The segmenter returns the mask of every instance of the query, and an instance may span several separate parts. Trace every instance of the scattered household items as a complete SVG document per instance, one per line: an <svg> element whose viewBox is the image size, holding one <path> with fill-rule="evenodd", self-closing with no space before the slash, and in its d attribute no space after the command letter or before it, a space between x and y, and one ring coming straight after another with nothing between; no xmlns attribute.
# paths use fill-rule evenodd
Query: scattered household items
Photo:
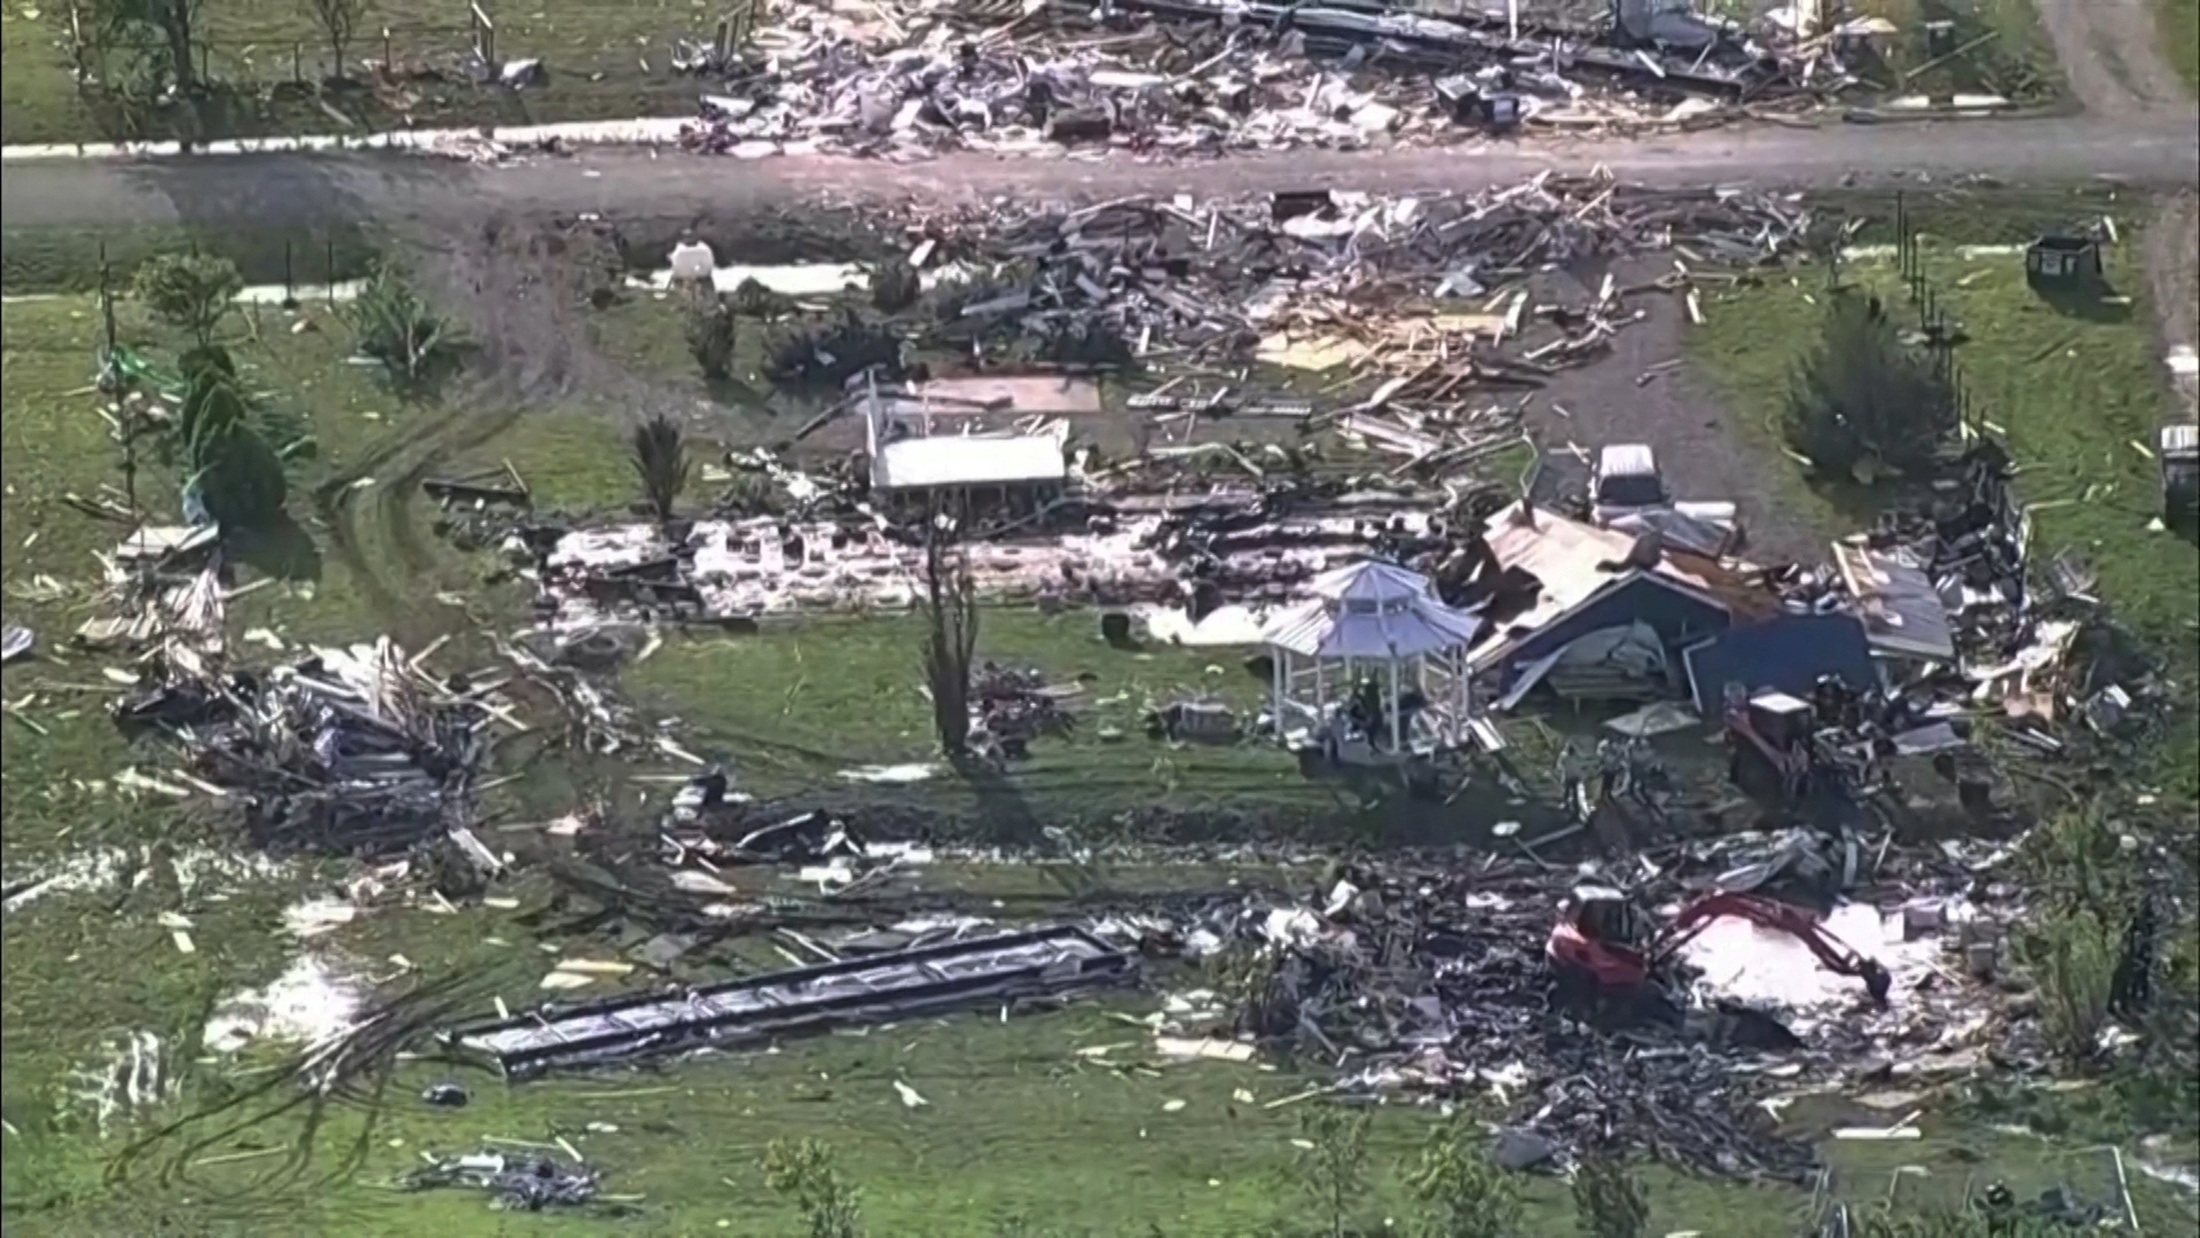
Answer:
<svg viewBox="0 0 2200 1238"><path fill-rule="evenodd" d="M1692 287L1686 264L1639 287L1545 288L1526 273L1686 245L1694 262L1759 261L1793 249L1811 218L1793 199L1767 194L1675 195L1588 177L1545 176L1482 194L1392 198L1328 190L1201 202L1146 197L1077 208L988 204L873 221L913 237L908 257L932 287L894 330L970 359L980 373L952 378L850 363L836 344L829 369L851 417L849 468L804 473L759 450L728 462L772 491L773 516L745 506L672 527L512 521L499 535L515 566L538 582L543 620L562 628L636 616L715 621L799 611L908 609L921 597L922 517L943 495L979 514L963 545L974 589L990 599L1192 606L1194 624L1210 609L1203 594L1253 607L1303 600L1302 583L1345 562L1382 556L1438 577L1440 601L1458 605L1432 557L1451 548L1446 528L1484 515L1482 483L1466 480L1468 466L1520 443L1521 398L1561 369L1592 361L1641 313L1629 300ZM1334 400L1307 401L1216 375L1251 368L1351 372L1350 389ZM1690 503L1626 513L1676 547L1730 544ZM1129 419L1144 447L1114 460L1079 435ZM1115 371L1138 390L1121 410L1104 409L1091 373ZM900 336L877 344L899 356Z"/></svg>
<svg viewBox="0 0 2200 1238"><path fill-rule="evenodd" d="M250 835L262 846L370 856L403 850L446 835L490 870L497 864L469 829L475 785L489 746L488 724L507 711L492 689L463 675L437 679L385 638L371 645L317 649L301 661L264 670L190 671L170 660L154 659L136 687L113 706L114 720L128 731L151 731L182 747L189 759L192 784L241 802Z"/></svg>
<svg viewBox="0 0 2200 1238"><path fill-rule="evenodd" d="M446 1081L432 1084L423 1090L421 1097L422 1103L441 1108L463 1108L470 1102L470 1096L466 1089L456 1082Z"/></svg>
<svg viewBox="0 0 2200 1238"><path fill-rule="evenodd" d="M510 1078L525 1078L550 1070L820 1031L836 1026L900 1019L958 1009L1060 996L1126 982L1137 972L1134 957L1081 929L1063 926L990 935L931 947L833 962L656 995L646 994L572 1007L549 1006L520 1016L458 1026L442 1034L446 1045L463 1054L485 1059Z"/></svg>
<svg viewBox="0 0 2200 1238"><path fill-rule="evenodd" d="M1867 63L1868 41L1762 20L1722 30L1676 4L1625 4L1616 30L1523 5L1513 18L1464 5L1429 13L1200 0L1129 0L1098 11L1064 2L1028 5L1007 24L998 8L956 0L905 0L878 10L884 23L810 10L756 27L749 52L692 47L679 60L710 80L699 119L681 133L688 148L746 157L818 149L905 159L956 147L1002 153L1124 146L1144 154L1206 155L1235 150L1439 141L1528 124L1559 132L1639 131L1806 110L1859 87L1846 62Z"/></svg>
<svg viewBox="0 0 2200 1238"><path fill-rule="evenodd" d="M1265 1047L1328 1063L1342 1091L1451 1098L1480 1093L1505 1111L1504 1122L1567 1153L1617 1137L1631 1140L1671 1164L1711 1176L1808 1181L1815 1159L1807 1144L1781 1136L1759 1101L1793 1085L1793 1077L1899 1057L1905 1074L1921 1079L1976 1070L1985 1027L2001 1003L1989 986L1960 978L1963 943L1992 939L1994 915L1958 897L1976 885L1988 848L1857 849L1811 836L1740 835L1642 848L1611 871L1635 887L1624 896L1603 867L1538 859L1551 840L1497 840L1494 854L1462 867L1450 854L1352 865L1302 903L1260 897L1163 917L1176 941L1212 936L1217 969L1246 977L1231 1014L1170 1020L1171 1036L1229 1029ZM1881 908L1899 899L1945 909L1913 934ZM1575 992L1615 1014L1642 1001L1654 1019L1583 1019ZM1563 982L1558 956L1598 963L1604 984ZM1673 905L1663 936L1651 908ZM1569 907L1554 933L1554 907ZM1670 974L1654 986L1639 977Z"/></svg>
<svg viewBox="0 0 2200 1238"><path fill-rule="evenodd" d="M100 556L104 580L98 613L80 625L73 639L83 646L103 650L139 650L159 644L194 655L211 656L221 652L228 597L217 526L202 523L184 526L139 526L108 554Z"/></svg>
<svg viewBox="0 0 2200 1238"><path fill-rule="evenodd" d="M406 1190L464 1188L487 1192L497 1207L527 1211L585 1205L598 1198L600 1174L589 1167L538 1153L487 1152L444 1158L428 1158L428 1164L409 1173L402 1182Z"/></svg>

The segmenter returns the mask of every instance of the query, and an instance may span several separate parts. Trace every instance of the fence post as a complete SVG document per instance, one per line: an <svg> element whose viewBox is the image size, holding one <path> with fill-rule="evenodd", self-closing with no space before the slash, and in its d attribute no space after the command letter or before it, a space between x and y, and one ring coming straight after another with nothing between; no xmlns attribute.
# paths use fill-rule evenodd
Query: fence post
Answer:
<svg viewBox="0 0 2200 1238"><path fill-rule="evenodd" d="M285 304L295 304L295 282L294 275L293 242L286 237L284 248L284 270Z"/></svg>
<svg viewBox="0 0 2200 1238"><path fill-rule="evenodd" d="M392 34L390 28L386 26L381 29L384 51L384 70L386 74L394 74L394 66L392 48Z"/></svg>
<svg viewBox="0 0 2200 1238"><path fill-rule="evenodd" d="M327 268L325 285L329 306L333 312L336 304L336 294L334 290L337 280L335 249L335 242L332 234L326 241Z"/></svg>

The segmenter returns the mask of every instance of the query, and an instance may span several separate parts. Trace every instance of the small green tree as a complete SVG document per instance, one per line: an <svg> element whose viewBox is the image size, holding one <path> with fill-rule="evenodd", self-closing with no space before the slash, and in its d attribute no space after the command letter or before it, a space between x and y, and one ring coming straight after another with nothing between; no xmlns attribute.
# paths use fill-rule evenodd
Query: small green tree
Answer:
<svg viewBox="0 0 2200 1238"><path fill-rule="evenodd" d="M2019 854L2026 874L2034 888L2058 903L2093 907L2124 896L2134 876L2130 859L2122 853L2119 835L2090 807L2067 809L2027 835Z"/></svg>
<svg viewBox="0 0 2200 1238"><path fill-rule="evenodd" d="M2101 1034L2108 1024L2120 943L2116 931L2090 908L2074 907L2049 913L2025 940L2023 954L2038 988L2040 1016L2051 1048L2071 1063L2084 1063L2097 1055Z"/></svg>
<svg viewBox="0 0 2200 1238"><path fill-rule="evenodd" d="M670 520L677 499L690 479L690 463L686 455L682 432L677 422L661 413L632 429L630 440L630 455L648 505L659 521Z"/></svg>
<svg viewBox="0 0 2200 1238"><path fill-rule="evenodd" d="M1351 1221L1369 1192L1368 1114L1333 1104L1316 1104L1301 1113L1299 1137L1295 1142L1295 1181L1330 1238L1342 1238L1352 1232Z"/></svg>
<svg viewBox="0 0 2200 1238"><path fill-rule="evenodd" d="M461 338L445 317L435 311L398 272L386 266L376 269L343 313L354 334L359 352L382 362L392 374L410 381L421 379L431 368L458 347Z"/></svg>
<svg viewBox="0 0 2200 1238"><path fill-rule="evenodd" d="M1649 1213L1647 1201L1639 1185L1621 1162L1609 1156L1595 1155L1584 1158L1577 1168L1572 1183L1577 1229L1582 1238L1642 1238L1648 1223Z"/></svg>
<svg viewBox="0 0 2200 1238"><path fill-rule="evenodd" d="M735 355L736 337L736 316L733 303L706 288L696 292L688 304L685 317L685 335L690 352L707 380L718 383L730 376Z"/></svg>
<svg viewBox="0 0 2200 1238"><path fill-rule="evenodd" d="M281 459L254 426L251 403L225 350L209 347L190 350L181 360L185 389L174 434L180 447L186 472L185 493L204 507L206 514L226 528L262 528L279 518L287 497L287 484Z"/></svg>
<svg viewBox="0 0 2200 1238"><path fill-rule="evenodd" d="M235 264L226 258L195 254L163 254L147 259L137 270L134 280L134 294L160 319L191 334L197 347L209 347L214 329L233 307L234 300L244 286Z"/></svg>
<svg viewBox="0 0 2200 1238"><path fill-rule="evenodd" d="M791 1140L777 1139L769 1145L762 1164L768 1187L794 1203L806 1220L810 1238L860 1238L863 1232L857 1190L839 1175L829 1146L813 1139Z"/></svg>
<svg viewBox="0 0 2200 1238"><path fill-rule="evenodd" d="M1820 343L1791 381L1785 414L1788 442L1823 474L1870 480L1882 466L1908 471L1928 467L1956 427L1958 413L1953 391L1928 358L1903 342L1897 326L1877 297L1847 289L1828 290Z"/></svg>
<svg viewBox="0 0 2200 1238"><path fill-rule="evenodd" d="M1484 1152L1482 1133L1477 1125L1462 1114L1434 1130L1406 1178L1406 1186L1421 1208L1415 1231L1424 1238L1506 1238L1514 1232L1521 1218L1521 1201L1514 1185Z"/></svg>

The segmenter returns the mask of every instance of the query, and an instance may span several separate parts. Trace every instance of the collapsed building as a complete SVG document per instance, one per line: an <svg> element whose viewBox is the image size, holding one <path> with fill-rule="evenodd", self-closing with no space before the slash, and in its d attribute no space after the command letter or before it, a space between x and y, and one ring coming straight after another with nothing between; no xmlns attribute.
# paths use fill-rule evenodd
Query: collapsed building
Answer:
<svg viewBox="0 0 2200 1238"><path fill-rule="evenodd" d="M1391 142L1441 142L1534 126L1567 132L1711 124L1871 96L1893 26L1880 19L1828 13L1820 3L1760 7L1743 22L1707 16L1693 0L1523 0L1519 3L1337 4L1310 6L1194 0L1117 0L1096 10L1061 3L1007 10L980 0L904 4L899 19L796 9L774 21L683 54L681 61L706 80L699 117L681 136L689 148L752 157L817 148L906 159L951 148L1023 153L1113 147L1162 156L1310 145L1346 149Z"/></svg>

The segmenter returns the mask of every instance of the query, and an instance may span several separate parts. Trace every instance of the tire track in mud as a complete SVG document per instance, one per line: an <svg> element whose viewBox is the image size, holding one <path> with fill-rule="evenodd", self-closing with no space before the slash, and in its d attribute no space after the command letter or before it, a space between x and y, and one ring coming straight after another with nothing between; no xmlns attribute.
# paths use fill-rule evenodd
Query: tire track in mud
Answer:
<svg viewBox="0 0 2200 1238"><path fill-rule="evenodd" d="M615 242L591 226L498 217L461 241L412 245L424 293L462 327L469 347L463 372L452 376L443 406L427 418L397 429L353 464L315 488L314 509L329 531L333 553L356 581L376 621L409 645L421 645L462 625L463 615L423 604L418 585L435 567L431 538L419 529L415 510L426 477L512 429L531 408L580 406L618 421L664 406L665 396L605 360L591 349L582 310L597 287L622 277Z"/></svg>

